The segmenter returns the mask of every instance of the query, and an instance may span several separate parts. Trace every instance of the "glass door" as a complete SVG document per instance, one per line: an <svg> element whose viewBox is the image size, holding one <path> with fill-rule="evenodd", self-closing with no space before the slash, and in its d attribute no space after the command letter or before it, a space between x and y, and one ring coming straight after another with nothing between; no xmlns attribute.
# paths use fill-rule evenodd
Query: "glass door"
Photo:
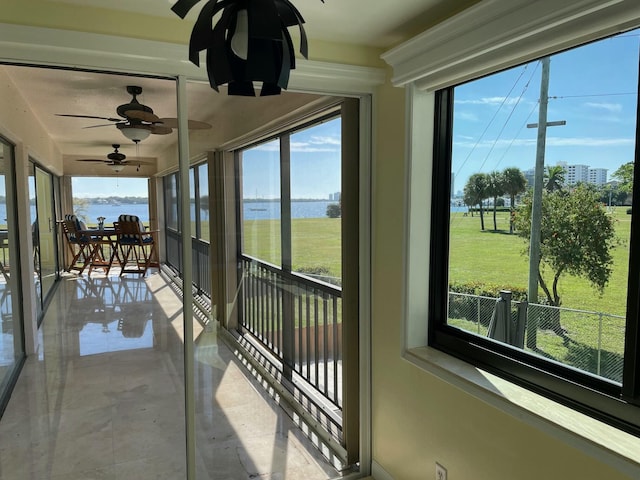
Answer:
<svg viewBox="0 0 640 480"><path fill-rule="evenodd" d="M43 311L45 302L55 283L58 273L57 241L55 225L54 192L53 186L54 176L31 161L30 166L31 172L29 184L31 209L31 225L33 240L33 255L35 276L34 280L38 297L38 310L39 314Z"/></svg>
<svg viewBox="0 0 640 480"><path fill-rule="evenodd" d="M37 208L36 182L35 171L35 164L29 161L29 175L28 180L30 215L30 222L33 239L33 245L34 281L36 296L37 317L40 318L43 311L40 258L39 235Z"/></svg>
<svg viewBox="0 0 640 480"><path fill-rule="evenodd" d="M24 335L22 317L20 284L19 253L17 238L16 218L15 175L14 150L12 145L0 138L0 316L0 413L4 409L10 392L25 356L24 349Z"/></svg>

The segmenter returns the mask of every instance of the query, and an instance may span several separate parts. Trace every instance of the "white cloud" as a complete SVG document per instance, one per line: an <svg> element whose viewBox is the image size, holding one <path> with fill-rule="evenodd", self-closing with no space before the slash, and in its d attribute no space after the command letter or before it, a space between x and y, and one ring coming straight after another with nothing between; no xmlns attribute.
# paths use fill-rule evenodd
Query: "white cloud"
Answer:
<svg viewBox="0 0 640 480"><path fill-rule="evenodd" d="M302 152L306 153L323 152L335 152L339 151L339 148L335 148L334 144L327 144L326 142L320 143L308 142L291 142L290 147L292 152Z"/></svg>
<svg viewBox="0 0 640 480"><path fill-rule="evenodd" d="M312 153L323 152L340 152L340 138L332 137L315 137L311 137L308 142L291 142L290 147L292 152ZM278 142L270 142L257 146L255 149L259 151L272 152L278 152L280 147Z"/></svg>
<svg viewBox="0 0 640 480"><path fill-rule="evenodd" d="M455 118L460 120L471 121L475 122L479 120L478 116L475 114L468 112L458 112L455 114Z"/></svg>
<svg viewBox="0 0 640 480"><path fill-rule="evenodd" d="M256 147L255 146L255 150L260 151L266 151L270 152L279 151L279 143L269 142L270 143L263 144Z"/></svg>
<svg viewBox="0 0 640 480"><path fill-rule="evenodd" d="M636 139L631 138L568 138L551 137L547 139L547 145L556 146L572 146L605 147L633 146Z"/></svg>
<svg viewBox="0 0 640 480"><path fill-rule="evenodd" d="M632 138L602 138L580 137L563 138L559 137L548 137L546 141L546 146L561 147L610 147L633 146L636 140ZM485 140L478 143L471 141L456 141L454 146L465 148L471 148L475 146L477 148L502 148L510 146L517 147L535 147L536 143L536 139L517 139L513 140L503 140L493 141Z"/></svg>
<svg viewBox="0 0 640 480"><path fill-rule="evenodd" d="M622 111L623 107L621 104L617 103L595 102L587 102L584 106L597 109L602 109L612 113L617 113Z"/></svg>
<svg viewBox="0 0 640 480"><path fill-rule="evenodd" d="M320 144L337 145L341 145L341 141L340 137L318 136L312 136L309 141L309 143L314 144Z"/></svg>
<svg viewBox="0 0 640 480"><path fill-rule="evenodd" d="M521 100L515 97L510 98L504 97L484 97L479 99L461 100L455 100L454 103L457 104L485 105L502 105L500 104L509 105L513 105L519 102Z"/></svg>

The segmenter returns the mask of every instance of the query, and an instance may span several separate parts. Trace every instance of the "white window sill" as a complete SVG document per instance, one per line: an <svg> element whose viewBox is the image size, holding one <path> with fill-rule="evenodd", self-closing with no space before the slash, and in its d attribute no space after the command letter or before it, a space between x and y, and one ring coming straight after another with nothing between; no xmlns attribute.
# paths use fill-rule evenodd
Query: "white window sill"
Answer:
<svg viewBox="0 0 640 480"><path fill-rule="evenodd" d="M425 347L407 350L403 356L408 361L486 403L518 419L603 462L633 478L640 478L640 438L636 437L528 390L482 370L456 358L434 349Z"/></svg>

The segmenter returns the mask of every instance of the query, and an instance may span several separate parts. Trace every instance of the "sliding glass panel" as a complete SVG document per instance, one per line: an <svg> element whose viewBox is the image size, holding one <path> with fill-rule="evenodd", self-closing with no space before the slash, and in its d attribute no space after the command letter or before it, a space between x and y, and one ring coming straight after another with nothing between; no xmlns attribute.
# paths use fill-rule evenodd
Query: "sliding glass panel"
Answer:
<svg viewBox="0 0 640 480"><path fill-rule="evenodd" d="M210 236L209 227L209 194L208 171L208 164L202 164L197 167L198 173L199 191L198 208L200 219L200 237L202 240L209 241Z"/></svg>
<svg viewBox="0 0 640 480"><path fill-rule="evenodd" d="M176 231L180 231L178 216L178 189L177 176L175 173L164 178L165 207L166 223L167 227Z"/></svg>
<svg viewBox="0 0 640 480"><path fill-rule="evenodd" d="M243 244L243 253L275 265L281 266L280 193L280 148L278 139L242 151L241 163L242 175L242 196L241 200L243 216L242 234Z"/></svg>
<svg viewBox="0 0 640 480"><path fill-rule="evenodd" d="M36 308L39 319L43 311L43 302L41 278L40 256L39 233L37 215L37 198L36 189L35 166L34 162L29 162L29 169L28 186L29 194L30 216L30 223L32 227L34 256L34 282L36 297Z"/></svg>
<svg viewBox="0 0 640 480"><path fill-rule="evenodd" d="M41 262L39 270L42 292L42 300L44 301L56 282L58 268L57 263L57 244L55 226L53 176L35 165L36 201L36 221L31 223L34 246L34 261L37 256Z"/></svg>
<svg viewBox="0 0 640 480"><path fill-rule="evenodd" d="M17 218L15 212L14 167L13 147L0 138L0 291L0 403L8 400L7 393L20 362L24 357L24 344L21 301L19 284L20 274L16 223Z"/></svg>
<svg viewBox="0 0 640 480"><path fill-rule="evenodd" d="M336 118L294 133L290 136L291 194L291 230L292 270L310 277L340 286L342 277L341 261L341 118Z"/></svg>
<svg viewBox="0 0 640 480"><path fill-rule="evenodd" d="M199 237L199 224L198 220L199 214L197 206L197 195L196 191L197 187L196 182L196 175L195 168L189 168L189 208L191 223L191 235L197 238Z"/></svg>

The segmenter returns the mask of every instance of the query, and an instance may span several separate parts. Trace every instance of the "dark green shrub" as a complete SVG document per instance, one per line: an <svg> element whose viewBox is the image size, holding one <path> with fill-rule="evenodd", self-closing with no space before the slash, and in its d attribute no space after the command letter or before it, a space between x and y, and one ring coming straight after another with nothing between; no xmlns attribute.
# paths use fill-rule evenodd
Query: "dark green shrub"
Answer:
<svg viewBox="0 0 640 480"><path fill-rule="evenodd" d="M332 218L339 218L341 215L341 209L340 204L330 204L327 206L326 213L327 217Z"/></svg>

